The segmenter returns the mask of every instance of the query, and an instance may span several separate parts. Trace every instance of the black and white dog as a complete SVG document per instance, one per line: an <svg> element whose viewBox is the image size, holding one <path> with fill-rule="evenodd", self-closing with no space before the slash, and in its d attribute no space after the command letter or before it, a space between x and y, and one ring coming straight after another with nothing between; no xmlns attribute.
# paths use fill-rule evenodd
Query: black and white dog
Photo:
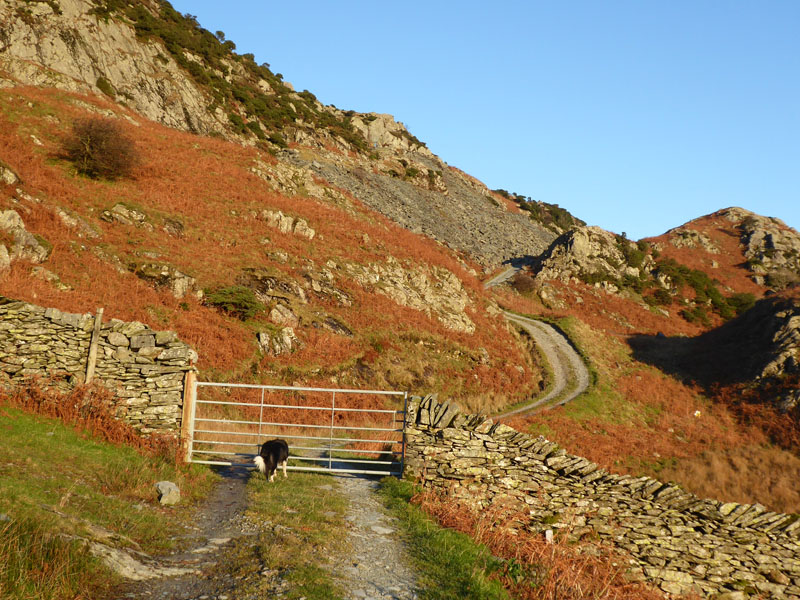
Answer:
<svg viewBox="0 0 800 600"><path fill-rule="evenodd" d="M254 462L259 471L264 474L268 481L272 483L276 471L278 467L282 466L285 479L287 476L286 471L289 454L289 450L287 442L282 439L275 439L266 442L262 445L258 456L255 457Z"/></svg>

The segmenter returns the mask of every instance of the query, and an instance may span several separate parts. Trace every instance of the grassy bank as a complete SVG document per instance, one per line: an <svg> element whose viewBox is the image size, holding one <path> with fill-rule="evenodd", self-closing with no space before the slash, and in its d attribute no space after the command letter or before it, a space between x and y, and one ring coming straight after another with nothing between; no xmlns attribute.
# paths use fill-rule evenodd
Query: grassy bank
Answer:
<svg viewBox="0 0 800 600"><path fill-rule="evenodd" d="M0 597L11 600L18 599L56 600L64 598L93 597L115 582L113 576L87 552L84 540L102 540L119 547L135 548L150 553L165 552L175 544L174 537L164 532L180 533L180 523L188 505L208 490L213 476L206 470L177 468L168 460L125 446L108 443L80 428L70 426L55 418L28 413L7 404L0 404L0 549ZM181 507L166 509L158 505L154 483L165 479L175 482L182 489L183 501Z"/></svg>
<svg viewBox="0 0 800 600"><path fill-rule="evenodd" d="M440 527L419 508L410 503L414 492L412 484L389 477L381 482L381 494L387 506L398 520L407 537L409 549L420 575L420 586L419 597L423 600L497 600L510 598L499 582L490 578L492 574L500 572L504 567L503 561L494 558L486 547L477 543L465 534Z"/></svg>

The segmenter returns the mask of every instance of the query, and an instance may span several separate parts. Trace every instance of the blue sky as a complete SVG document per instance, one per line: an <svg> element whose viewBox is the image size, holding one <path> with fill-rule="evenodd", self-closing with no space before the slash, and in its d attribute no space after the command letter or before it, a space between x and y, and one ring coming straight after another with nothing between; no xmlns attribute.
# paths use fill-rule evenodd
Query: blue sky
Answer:
<svg viewBox="0 0 800 600"><path fill-rule="evenodd" d="M563 206L587 222L636 239L657 234L697 217L728 206L740 206L800 228L800 5L796 0L753 2L722 0L515 2L446 2L410 0L402 3L347 1L275 2L271 0L180 0L172 3L179 12L194 14L205 29L224 31L240 53L250 52L300 90L309 89L323 102L344 109L392 114L447 163L466 171L493 188L502 188Z"/></svg>

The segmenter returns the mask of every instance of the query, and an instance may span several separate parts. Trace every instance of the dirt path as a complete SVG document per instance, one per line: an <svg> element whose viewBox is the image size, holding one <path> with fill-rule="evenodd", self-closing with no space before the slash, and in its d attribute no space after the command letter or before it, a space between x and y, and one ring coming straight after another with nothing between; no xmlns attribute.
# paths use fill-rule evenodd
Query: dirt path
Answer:
<svg viewBox="0 0 800 600"><path fill-rule="evenodd" d="M258 586L250 586L228 573L225 567L229 548L244 537L257 535L258 527L243 516L247 505L246 483L252 473L249 469L237 467L220 469L222 477L207 502L194 514L194 525L182 541L190 548L158 559L146 559L141 556L131 561L139 567L127 570L130 575L143 578L120 586L108 597L117 599L210 600L255 600L284 597L287 585L267 569L258 569L250 576L261 579ZM329 570L347 592L345 598L355 600L416 600L416 577L395 523L386 513L375 493L378 481L374 478L350 476L332 476L330 486L339 490L350 501L347 512L349 553L321 558L329 560ZM256 595L240 596L239 589L260 589ZM271 590L264 595L265 582Z"/></svg>
<svg viewBox="0 0 800 600"><path fill-rule="evenodd" d="M386 514L380 502L375 496L377 481L372 478L347 476L336 478L339 489L350 499L346 518L350 525L348 543L353 551L346 556L331 556L331 570L342 582L348 593L345 598L356 600L413 600L417 598L415 591L417 578L405 549L405 545L399 537L397 523Z"/></svg>
<svg viewBox="0 0 800 600"><path fill-rule="evenodd" d="M254 527L243 518L246 501L245 487L250 471L246 469L228 467L219 471L222 478L207 501L194 515L194 524L189 534L182 536L184 542L188 542L189 549L159 559L149 566L164 572L165 576L134 581L118 588L111 598L124 599L150 599L191 600L200 599L233 600L234 581L223 577L208 577L205 573L217 565L228 544L238 538L256 534Z"/></svg>
<svg viewBox="0 0 800 600"><path fill-rule="evenodd" d="M504 311L505 317L511 322L521 327L532 336L538 348L550 366L553 379L551 388L544 396L533 400L525 405L498 415L500 417L530 413L565 404L578 396L588 388L590 380L589 373L582 359L562 333L549 324Z"/></svg>
<svg viewBox="0 0 800 600"><path fill-rule="evenodd" d="M509 266L504 270L491 279L487 281L483 284L484 290L489 288L503 283L512 277L520 270L520 266Z"/></svg>

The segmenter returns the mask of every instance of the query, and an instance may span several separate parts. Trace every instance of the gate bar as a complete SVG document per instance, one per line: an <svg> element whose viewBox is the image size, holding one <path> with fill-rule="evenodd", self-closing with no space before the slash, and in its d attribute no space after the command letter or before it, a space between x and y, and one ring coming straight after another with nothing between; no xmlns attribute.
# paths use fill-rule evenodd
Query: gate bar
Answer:
<svg viewBox="0 0 800 600"><path fill-rule="evenodd" d="M197 386L212 387L249 388L256 389L265 389L289 391L336 392L350 394L394 395L399 396L407 395L407 392L378 390L369 390L329 388L301 387L252 384L218 383L220 382L197 382Z"/></svg>
<svg viewBox="0 0 800 600"><path fill-rule="evenodd" d="M322 410L326 411L331 407L325 406L284 405L280 404L264 404L263 406L267 408L305 409L308 410ZM201 400L197 402L203 404L226 405L259 407L262 404L254 403L250 403L226 401L217 401ZM341 412L357 412L380 413L394 413L398 412L397 410L385 409L373 409L351 408L345 408L341 407L337 410Z"/></svg>
<svg viewBox="0 0 800 600"><path fill-rule="evenodd" d="M353 426L332 426L329 428L343 430L363 430L372 431L395 432L401 432L403 429L397 429L377 428ZM326 425L306 424L290 424L282 423L264 422L263 425L272 426L311 428L320 428L325 429L330 427ZM261 425L262 423L251 421L243 421L227 419L220 419L198 418L197 421L239 424ZM218 431L217 433L227 433Z"/></svg>

